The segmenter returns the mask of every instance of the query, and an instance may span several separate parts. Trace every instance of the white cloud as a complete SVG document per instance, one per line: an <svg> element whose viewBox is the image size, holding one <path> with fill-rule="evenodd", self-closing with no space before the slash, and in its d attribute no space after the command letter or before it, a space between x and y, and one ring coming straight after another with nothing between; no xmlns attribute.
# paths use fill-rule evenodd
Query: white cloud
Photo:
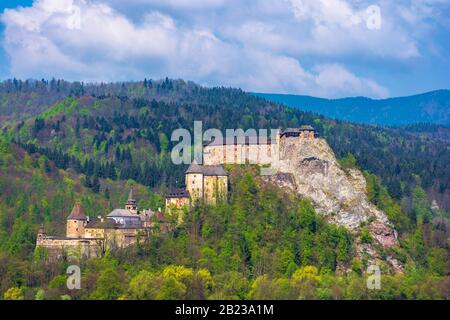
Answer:
<svg viewBox="0 0 450 320"><path fill-rule="evenodd" d="M372 59L411 59L420 55L416 40L410 37L405 26L413 22L427 10L403 11L401 26L396 24L390 11L384 13L382 31L368 30L364 22L365 3L357 7L341 0L314 1L292 0L258 0L252 3L218 0L199 1L177 0L130 0L127 4L139 7L139 18L133 17L121 11L124 2L116 0L37 0L32 7L6 10L1 18L6 28L3 44L11 59L11 74L18 77L59 77L89 81L109 81L167 76L194 80L204 84L238 86L247 90L271 92L289 92L330 97L349 95L364 95L383 98L389 94L388 90L374 80L354 73L345 64L345 57L361 56ZM81 8L80 28L74 28L66 22L74 16L73 6ZM301 62L311 56L320 57L320 62L309 62L307 69ZM382 0L382 8L392 8Z"/></svg>
<svg viewBox="0 0 450 320"><path fill-rule="evenodd" d="M338 0L320 0L316 1L300 0L290 0L294 14L299 21L309 22L307 27L309 36L304 40L301 50L303 52L330 55L343 55L353 53L399 59L413 58L419 56L419 51L414 39L408 36L408 31L401 27L392 16L392 5L379 2L380 16L380 29L370 29L367 24L370 14L366 11L371 3L361 3L357 6L351 6L348 1Z"/></svg>
<svg viewBox="0 0 450 320"><path fill-rule="evenodd" d="M369 79L359 78L340 65L333 64L331 65L320 65L316 67L317 73L315 80L317 87L324 88L330 95L335 96L341 91L345 90L349 90L353 95L357 95L363 92L372 92L376 97L386 98L389 93L387 89L381 86L372 80Z"/></svg>

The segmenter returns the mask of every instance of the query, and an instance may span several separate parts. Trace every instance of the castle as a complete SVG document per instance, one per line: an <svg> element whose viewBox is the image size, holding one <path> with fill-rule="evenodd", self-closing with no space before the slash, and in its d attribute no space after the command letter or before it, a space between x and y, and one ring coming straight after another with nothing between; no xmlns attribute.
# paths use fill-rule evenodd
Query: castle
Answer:
<svg viewBox="0 0 450 320"><path fill-rule="evenodd" d="M189 205L195 202L202 201L208 204L214 204L221 200L227 200L228 190L228 173L223 166L225 164L244 164L248 163L260 165L265 165L272 164L274 159L280 159L280 148L286 139L312 140L318 138L318 133L311 125L305 125L298 128L291 128L280 130L274 140L269 138L264 139L257 137L245 136L241 139L235 136L230 140L219 141L213 140L204 145L203 152L203 165L199 165L195 160L190 165L185 174L185 189L175 189L170 191L166 199L166 208L174 207L181 208Z"/></svg>
<svg viewBox="0 0 450 320"><path fill-rule="evenodd" d="M39 229L37 237L37 247L46 248L52 258L60 258L64 253L70 256L81 257L101 256L108 249L123 248L136 242L139 237L143 238L147 237L158 228L158 232L167 232L170 228L169 223L165 221L164 216L161 210L155 212L151 210L138 210L132 186L124 209L115 209L106 216L106 218L99 217L92 219L86 215L83 206L77 201L66 221L66 237L57 237L47 235L43 227Z"/></svg>
<svg viewBox="0 0 450 320"><path fill-rule="evenodd" d="M205 164L201 165L194 160L185 172L185 189L174 189L168 192L166 199L166 213L171 213L171 208L179 209L186 208L196 203L216 204L220 201L227 201L229 181L229 174L222 165L227 164L242 164L249 163L261 165L271 164L272 159L280 159L280 150L286 139L312 140L318 137L316 130L310 126L301 126L303 127L280 130L275 140L245 136L243 140L234 137L233 141L218 142L210 141L204 147L203 158ZM162 211L138 210L133 188L131 188L124 209L115 209L104 218L100 217L92 219L86 215L84 210L80 203L76 203L67 219L65 237L48 236L42 226L39 230L37 237L37 248L47 248L51 257L59 258L62 254L66 253L70 256L101 256L108 249L123 248L135 243L140 238L147 238L154 232L168 232L171 228Z"/></svg>

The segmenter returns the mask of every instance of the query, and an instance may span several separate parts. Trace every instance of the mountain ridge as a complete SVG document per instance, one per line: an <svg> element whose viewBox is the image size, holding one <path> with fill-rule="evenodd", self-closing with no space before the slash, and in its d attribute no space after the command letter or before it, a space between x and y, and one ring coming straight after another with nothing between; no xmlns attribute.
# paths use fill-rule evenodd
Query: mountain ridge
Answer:
<svg viewBox="0 0 450 320"><path fill-rule="evenodd" d="M377 175L396 199L409 198L415 185L420 184L427 191L430 201L435 200L443 209L448 209L449 190L447 170L449 153L445 141L411 134L400 129L384 128L332 120L312 113L286 107L254 96L239 89L225 88L206 88L188 81L164 79L136 82L93 85L59 80L31 82L13 81L0 83L0 95L6 96L6 101L16 101L16 105L25 107L34 114L24 118L11 116L15 109L6 104L0 113L12 118L2 124L3 132L8 138L24 144L32 143L51 158L56 160L62 168L73 167L91 177L96 172L102 177L132 178L145 185L154 187L162 183L171 187L182 181L184 167L172 165L170 161L163 161L173 145L169 138L174 130L180 128L192 129L193 121L202 120L204 130L211 128L237 128L248 129L294 127L306 124L313 125L321 136L327 140L339 160L352 154L361 168ZM59 101L47 108L43 102L54 99ZM34 100L27 100L29 96L40 97ZM416 174L421 179L417 183ZM19 95L23 99L15 100Z"/></svg>
<svg viewBox="0 0 450 320"><path fill-rule="evenodd" d="M277 103L281 103L300 110L313 112L336 119L368 124L385 125L406 125L420 123L430 123L444 125L450 125L450 90L444 89L441 89L419 94L401 97L395 97L384 99L374 99L362 96L333 99L322 98L305 95L261 93L251 93L254 95Z"/></svg>

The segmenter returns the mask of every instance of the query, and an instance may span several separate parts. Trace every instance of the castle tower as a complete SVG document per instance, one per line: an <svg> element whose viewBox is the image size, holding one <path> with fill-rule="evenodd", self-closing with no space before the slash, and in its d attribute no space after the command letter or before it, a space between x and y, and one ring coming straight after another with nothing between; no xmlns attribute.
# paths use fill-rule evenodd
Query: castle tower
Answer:
<svg viewBox="0 0 450 320"><path fill-rule="evenodd" d="M228 191L228 172L221 165L205 166L200 165L194 160L186 171L186 189L191 198L192 202L203 200L209 204L215 204L219 199L226 200Z"/></svg>
<svg viewBox="0 0 450 320"><path fill-rule="evenodd" d="M202 199L204 195L203 184L203 168L199 165L195 159L191 164L187 170L185 174L185 180L186 188L190 195L193 202L199 201L197 200Z"/></svg>
<svg viewBox="0 0 450 320"><path fill-rule="evenodd" d="M125 204L125 209L128 210L133 213L137 214L137 203L134 196L134 192L133 185L130 189L128 199L126 205Z"/></svg>
<svg viewBox="0 0 450 320"><path fill-rule="evenodd" d="M87 223L87 219L84 212L84 209L78 201L73 208L70 214L67 219L66 232L66 238L84 238L84 229Z"/></svg>
<svg viewBox="0 0 450 320"><path fill-rule="evenodd" d="M46 237L47 236L45 231L44 226L45 225L41 224L38 230L37 237L37 245L41 244Z"/></svg>

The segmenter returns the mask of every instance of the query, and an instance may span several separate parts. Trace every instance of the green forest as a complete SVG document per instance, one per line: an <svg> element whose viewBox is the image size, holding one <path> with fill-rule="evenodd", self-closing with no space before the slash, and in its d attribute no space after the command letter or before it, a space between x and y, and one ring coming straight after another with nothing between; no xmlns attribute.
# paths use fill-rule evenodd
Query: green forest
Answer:
<svg viewBox="0 0 450 320"><path fill-rule="evenodd" d="M450 152L447 140L433 136L417 134L417 127L393 128L360 125L328 119L318 115L284 107L231 88L203 88L193 83L171 79L94 85L53 79L37 81L9 80L0 84L0 299L366 299L448 299L450 286L449 267L449 192ZM168 233L157 234L126 249L107 251L102 257L78 260L82 273L82 290L68 290L66 286L68 259L48 260L45 250L35 250L37 230L42 223L49 234L64 235L66 218L76 201L80 201L90 217L103 216L124 204L131 184L135 187L139 208L163 208L165 195L170 188L183 185L185 167L172 164L170 157L172 130L179 128L192 129L194 120L202 120L204 129L296 127L305 124L313 125L328 142L344 168L357 167L365 172L368 198L388 216L398 232L399 246L388 250L379 248L383 259L391 255L403 264L403 272L389 273L387 264L382 266L381 290L370 290L366 287L368 260L354 251L357 243L374 243L364 226L355 233L329 223L316 213L310 202L261 180L257 168L249 166L230 166L230 201L211 206L198 205L184 212L184 222Z"/></svg>

